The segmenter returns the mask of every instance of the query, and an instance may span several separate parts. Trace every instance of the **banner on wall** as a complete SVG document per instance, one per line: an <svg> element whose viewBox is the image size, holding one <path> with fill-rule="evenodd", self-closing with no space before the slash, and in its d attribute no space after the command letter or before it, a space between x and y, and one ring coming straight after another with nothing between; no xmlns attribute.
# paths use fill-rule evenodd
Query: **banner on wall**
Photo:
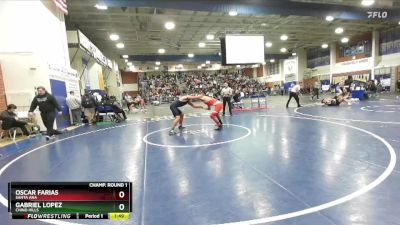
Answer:
<svg viewBox="0 0 400 225"><path fill-rule="evenodd" d="M338 63L334 66L333 73L344 73L356 71L370 70L374 67L372 58L370 57L371 58L366 58L362 59L354 60Z"/></svg>
<svg viewBox="0 0 400 225"><path fill-rule="evenodd" d="M53 80L65 81L66 85L67 92L73 91L76 93L80 93L79 80L77 73L77 71L69 68L58 67L49 64L48 66L49 72L49 78Z"/></svg>
<svg viewBox="0 0 400 225"><path fill-rule="evenodd" d="M328 79L324 80L319 81L321 82L321 85L322 91L328 91L330 88L330 80Z"/></svg>
<svg viewBox="0 0 400 225"><path fill-rule="evenodd" d="M94 58L104 66L106 66L110 68L112 68L112 64L111 60L107 59L99 49L80 31L78 29L78 35L79 45L83 48Z"/></svg>
<svg viewBox="0 0 400 225"><path fill-rule="evenodd" d="M61 117L57 117L56 123L58 128L64 128L70 125L71 118L69 113L69 109L66 103L66 98L71 90L79 96L80 93L79 80L77 73L77 71L70 68L59 67L49 64L48 67L49 76L51 87L51 92L56 98L62 109L63 113Z"/></svg>
<svg viewBox="0 0 400 225"><path fill-rule="evenodd" d="M335 76L331 79L333 80L333 84L344 83L347 78L348 80L348 76L351 76L353 79L353 83L355 83L357 85L363 84L365 85L368 81L369 80L371 75L368 73L362 73L364 74L346 75Z"/></svg>
<svg viewBox="0 0 400 225"><path fill-rule="evenodd" d="M84 88L85 90L90 89L90 81L89 77L88 62L89 64L88 60L86 60L82 58L82 62L83 68L82 75L85 86Z"/></svg>
<svg viewBox="0 0 400 225"><path fill-rule="evenodd" d="M266 77L266 81L269 82L274 82L281 81L281 75L279 74L274 74L272 75L267 75Z"/></svg>
<svg viewBox="0 0 400 225"><path fill-rule="evenodd" d="M284 70L285 82L297 81L298 79L298 65L297 58L293 58L295 59L290 59L284 60Z"/></svg>
<svg viewBox="0 0 400 225"><path fill-rule="evenodd" d="M100 89L104 90L105 86L104 82L103 71L101 67L98 67L98 75L99 89Z"/></svg>

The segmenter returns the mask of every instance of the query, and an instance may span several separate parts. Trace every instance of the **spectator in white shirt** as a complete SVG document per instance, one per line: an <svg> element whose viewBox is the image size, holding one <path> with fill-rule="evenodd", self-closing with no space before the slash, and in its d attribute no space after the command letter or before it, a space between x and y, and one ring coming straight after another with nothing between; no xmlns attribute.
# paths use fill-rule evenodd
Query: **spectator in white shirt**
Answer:
<svg viewBox="0 0 400 225"><path fill-rule="evenodd" d="M80 125L82 122L81 116L82 114L81 98L75 96L73 91L70 91L70 95L66 98L66 103L69 108L71 112L73 121L72 122L73 125Z"/></svg>
<svg viewBox="0 0 400 225"><path fill-rule="evenodd" d="M221 94L223 98L223 115L225 115L226 102L227 104L228 102L228 106L230 115L232 115L231 98L233 94L233 92L232 90L226 82L224 85L224 87L221 91Z"/></svg>
<svg viewBox="0 0 400 225"><path fill-rule="evenodd" d="M289 94L289 98L286 105L286 108L288 108L290 102L293 96L295 98L297 105L297 107L301 107L301 106L299 102L299 98L298 94L300 93L300 85L295 82L293 82L294 86L290 89Z"/></svg>

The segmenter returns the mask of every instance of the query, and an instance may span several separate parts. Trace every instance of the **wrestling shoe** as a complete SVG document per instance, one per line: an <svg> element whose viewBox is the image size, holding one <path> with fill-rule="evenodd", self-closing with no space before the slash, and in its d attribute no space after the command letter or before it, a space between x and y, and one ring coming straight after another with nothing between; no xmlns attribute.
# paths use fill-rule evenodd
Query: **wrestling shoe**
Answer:
<svg viewBox="0 0 400 225"><path fill-rule="evenodd" d="M47 141L54 139L55 139L55 135L49 136L47 134L46 138L46 142Z"/></svg>
<svg viewBox="0 0 400 225"><path fill-rule="evenodd" d="M169 133L170 136L172 136L176 134L177 133L173 130L170 130Z"/></svg>
<svg viewBox="0 0 400 225"><path fill-rule="evenodd" d="M222 130L223 125L222 127L222 125L218 126L213 130Z"/></svg>
<svg viewBox="0 0 400 225"><path fill-rule="evenodd" d="M183 126L179 126L178 129L181 130L182 130L187 128Z"/></svg>

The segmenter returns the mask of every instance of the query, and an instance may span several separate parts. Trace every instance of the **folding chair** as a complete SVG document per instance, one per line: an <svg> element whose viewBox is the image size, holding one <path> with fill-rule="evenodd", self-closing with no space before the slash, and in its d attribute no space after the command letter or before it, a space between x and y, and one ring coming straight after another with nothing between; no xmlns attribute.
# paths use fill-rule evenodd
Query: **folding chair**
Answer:
<svg viewBox="0 0 400 225"><path fill-rule="evenodd" d="M13 127L9 129L5 129L1 128L3 129L0 134L1 139L3 139L3 136L4 132L8 132L9 137L14 143L16 139L16 135L17 133L18 127Z"/></svg>

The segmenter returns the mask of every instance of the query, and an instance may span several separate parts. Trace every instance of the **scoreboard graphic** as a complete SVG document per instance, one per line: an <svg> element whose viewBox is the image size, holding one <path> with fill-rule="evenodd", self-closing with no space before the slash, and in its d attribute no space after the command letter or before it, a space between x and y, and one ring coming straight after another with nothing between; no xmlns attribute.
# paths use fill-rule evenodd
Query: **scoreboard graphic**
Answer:
<svg viewBox="0 0 400 225"><path fill-rule="evenodd" d="M8 188L8 197L9 201L8 210L11 214L13 219L98 219L127 220L132 212L131 201L132 186L131 182L10 182Z"/></svg>

